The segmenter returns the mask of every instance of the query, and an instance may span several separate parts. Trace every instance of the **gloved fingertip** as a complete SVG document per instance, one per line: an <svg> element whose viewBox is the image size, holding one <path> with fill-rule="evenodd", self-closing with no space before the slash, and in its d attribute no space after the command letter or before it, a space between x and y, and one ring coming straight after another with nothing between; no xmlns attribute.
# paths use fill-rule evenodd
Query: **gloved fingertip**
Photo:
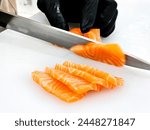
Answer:
<svg viewBox="0 0 150 130"><path fill-rule="evenodd" d="M108 28L104 30L101 30L101 36L104 37L104 38L109 36L115 29L115 25L113 26L112 27L108 29Z"/></svg>
<svg viewBox="0 0 150 130"><path fill-rule="evenodd" d="M95 22L96 18L97 11L98 7L99 0L84 0L84 3L82 11L82 16L81 25L81 29L82 33L85 33L89 31L93 26Z"/></svg>
<svg viewBox="0 0 150 130"><path fill-rule="evenodd" d="M49 21L51 24L53 26L64 30L69 31L69 25L68 24L63 17L58 17L55 19L50 21L49 19Z"/></svg>
<svg viewBox="0 0 150 130"><path fill-rule="evenodd" d="M64 30L69 31L69 25L68 24L63 22L64 23L60 23L56 25L55 26L59 28Z"/></svg>
<svg viewBox="0 0 150 130"><path fill-rule="evenodd" d="M95 21L95 17L92 15L88 15L90 14L86 15L83 15L83 16L80 26L81 26L80 29L81 27L81 32L84 33L88 32L93 26Z"/></svg>
<svg viewBox="0 0 150 130"><path fill-rule="evenodd" d="M85 21L85 19L81 22L80 26L81 30L82 33L86 33L93 27L93 23L92 20L86 19Z"/></svg>
<svg viewBox="0 0 150 130"><path fill-rule="evenodd" d="M91 28L92 27L84 26L83 27L79 27L81 28L81 32L83 33L87 33Z"/></svg>
<svg viewBox="0 0 150 130"><path fill-rule="evenodd" d="M53 23L51 20L51 25L60 29L62 29L68 31L69 31L69 27L68 23L64 22L57 22Z"/></svg>
<svg viewBox="0 0 150 130"><path fill-rule="evenodd" d="M50 12L49 12L45 13L45 14L50 24L55 27L68 31L69 30L69 26L67 22L65 20L62 14L60 12L59 14L56 12L55 11L52 15Z"/></svg>

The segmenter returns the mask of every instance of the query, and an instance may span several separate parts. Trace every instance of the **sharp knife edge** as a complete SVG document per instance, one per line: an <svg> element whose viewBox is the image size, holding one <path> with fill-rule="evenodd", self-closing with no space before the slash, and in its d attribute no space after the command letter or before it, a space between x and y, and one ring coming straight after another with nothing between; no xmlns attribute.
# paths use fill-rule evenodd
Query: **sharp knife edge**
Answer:
<svg viewBox="0 0 150 130"><path fill-rule="evenodd" d="M5 28L17 31L27 35L32 36L45 41L50 42L54 44L68 48L78 44L86 44L87 42L91 42L100 43L94 40L77 35L54 27L37 22L30 19L19 16L14 15L4 12L0 10L0 27L1 25L4 29ZM134 67L143 69L150 70L150 63L147 62L135 56L125 53L126 57L126 65Z"/></svg>

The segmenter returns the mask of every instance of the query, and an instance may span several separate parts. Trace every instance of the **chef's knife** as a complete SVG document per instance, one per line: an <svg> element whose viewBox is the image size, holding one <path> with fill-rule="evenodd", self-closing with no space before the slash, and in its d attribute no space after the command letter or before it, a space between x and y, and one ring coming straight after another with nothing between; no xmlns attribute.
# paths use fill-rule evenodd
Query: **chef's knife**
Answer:
<svg viewBox="0 0 150 130"><path fill-rule="evenodd" d="M90 39L74 34L70 33L70 32L47 25L34 21L30 19L19 16L14 15L4 12L0 10L0 26L2 26L4 28L14 30L30 36L35 37L54 44L65 47L65 48L69 48L75 45L80 44L85 44L88 42L96 42L96 43L98 42L91 39ZM147 62L134 56L127 54L126 55L126 65L134 67L143 69L150 70L150 63Z"/></svg>

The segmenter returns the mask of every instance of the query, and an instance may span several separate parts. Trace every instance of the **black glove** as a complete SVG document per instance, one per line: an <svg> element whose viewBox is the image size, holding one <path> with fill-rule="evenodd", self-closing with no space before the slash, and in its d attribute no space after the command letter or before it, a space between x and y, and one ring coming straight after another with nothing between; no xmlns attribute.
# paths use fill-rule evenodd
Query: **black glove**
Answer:
<svg viewBox="0 0 150 130"><path fill-rule="evenodd" d="M101 36L105 37L112 33L115 27L115 23L117 16L118 13L117 8L117 3L113 0L38 0L38 2L37 4L39 9L45 14L49 21L51 25L65 30L69 30L68 22L79 22L80 24L81 31L84 33L88 31L92 28L100 28L101 32Z"/></svg>
<svg viewBox="0 0 150 130"><path fill-rule="evenodd" d="M94 25L94 27L100 28L101 32L101 36L106 37L111 34L114 30L115 29L115 25L116 19L118 15L117 4L115 0L99 0L99 3L97 13L96 19Z"/></svg>

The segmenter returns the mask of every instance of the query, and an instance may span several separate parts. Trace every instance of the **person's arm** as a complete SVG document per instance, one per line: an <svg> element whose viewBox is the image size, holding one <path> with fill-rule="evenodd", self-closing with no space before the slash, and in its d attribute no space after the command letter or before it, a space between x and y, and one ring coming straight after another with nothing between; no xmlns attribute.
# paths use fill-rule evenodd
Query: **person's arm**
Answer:
<svg viewBox="0 0 150 130"><path fill-rule="evenodd" d="M17 13L16 0L0 0L0 9L7 12L14 14L18 14Z"/></svg>

